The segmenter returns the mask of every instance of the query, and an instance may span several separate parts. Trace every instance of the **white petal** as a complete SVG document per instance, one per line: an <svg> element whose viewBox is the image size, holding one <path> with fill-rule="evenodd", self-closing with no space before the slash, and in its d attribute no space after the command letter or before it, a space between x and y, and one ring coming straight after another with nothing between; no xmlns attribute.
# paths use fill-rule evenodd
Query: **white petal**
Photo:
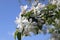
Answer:
<svg viewBox="0 0 60 40"><path fill-rule="evenodd" d="M24 6L25 11L26 10L28 6L26 6L28 5Z"/></svg>
<svg viewBox="0 0 60 40"><path fill-rule="evenodd" d="M18 19L14 21L16 22L14 23L18 24L22 21L19 19Z"/></svg>

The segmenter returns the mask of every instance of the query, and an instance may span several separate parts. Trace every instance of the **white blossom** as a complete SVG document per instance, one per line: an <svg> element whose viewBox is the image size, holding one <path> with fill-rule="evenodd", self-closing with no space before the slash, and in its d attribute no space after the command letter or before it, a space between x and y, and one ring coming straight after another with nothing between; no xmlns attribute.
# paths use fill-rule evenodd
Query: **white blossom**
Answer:
<svg viewBox="0 0 60 40"><path fill-rule="evenodd" d="M36 14L36 9L33 5L31 9L32 10L34 11L34 14Z"/></svg>
<svg viewBox="0 0 60 40"><path fill-rule="evenodd" d="M45 4L39 3L38 2L38 7L41 8L45 7Z"/></svg>
<svg viewBox="0 0 60 40"><path fill-rule="evenodd" d="M53 0L52 4L56 4L56 2L57 1Z"/></svg>
<svg viewBox="0 0 60 40"><path fill-rule="evenodd" d="M20 7L22 11L26 10L28 6L26 5L24 6L22 6Z"/></svg>
<svg viewBox="0 0 60 40"><path fill-rule="evenodd" d="M19 7L21 8L21 14L27 13L26 12L26 11L28 7L27 5Z"/></svg>
<svg viewBox="0 0 60 40"><path fill-rule="evenodd" d="M55 19L55 21L58 25L59 24L59 20L57 19Z"/></svg>
<svg viewBox="0 0 60 40"><path fill-rule="evenodd" d="M45 4L39 3L38 4L36 8L37 11L41 10L44 6L45 8Z"/></svg>
<svg viewBox="0 0 60 40"><path fill-rule="evenodd" d="M49 0L49 3L54 4L52 5L57 4L57 6L60 2L60 0Z"/></svg>
<svg viewBox="0 0 60 40"><path fill-rule="evenodd" d="M18 24L20 24L21 20L20 18L16 17L15 23Z"/></svg>
<svg viewBox="0 0 60 40"><path fill-rule="evenodd" d="M24 23L26 26L28 24L28 20L26 18L21 22Z"/></svg>

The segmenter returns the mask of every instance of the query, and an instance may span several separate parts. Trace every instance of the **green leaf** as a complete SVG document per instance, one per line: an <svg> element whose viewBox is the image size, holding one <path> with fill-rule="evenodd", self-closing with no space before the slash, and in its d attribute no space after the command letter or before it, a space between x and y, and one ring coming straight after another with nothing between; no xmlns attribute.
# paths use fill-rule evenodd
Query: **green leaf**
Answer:
<svg viewBox="0 0 60 40"><path fill-rule="evenodd" d="M18 31L17 29L16 32L14 34L14 39L16 40L17 35Z"/></svg>
<svg viewBox="0 0 60 40"><path fill-rule="evenodd" d="M19 32L18 31L17 36L18 40L21 40L21 33Z"/></svg>
<svg viewBox="0 0 60 40"><path fill-rule="evenodd" d="M56 18L59 19L60 19L60 11L58 12L56 12Z"/></svg>
<svg viewBox="0 0 60 40"><path fill-rule="evenodd" d="M24 14L20 15L23 17L23 16L26 17L30 17L32 13L33 15L33 12L31 11L29 12L28 12Z"/></svg>
<svg viewBox="0 0 60 40"><path fill-rule="evenodd" d="M53 10L57 8L57 6L55 5L50 4L46 7L50 10Z"/></svg>

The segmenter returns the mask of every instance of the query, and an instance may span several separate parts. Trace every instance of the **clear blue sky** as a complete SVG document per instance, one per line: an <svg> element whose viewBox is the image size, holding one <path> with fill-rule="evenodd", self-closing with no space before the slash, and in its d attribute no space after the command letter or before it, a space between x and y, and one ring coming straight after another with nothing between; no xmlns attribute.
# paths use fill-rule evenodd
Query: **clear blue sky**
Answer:
<svg viewBox="0 0 60 40"><path fill-rule="evenodd" d="M13 33L15 31L16 28L16 24L14 22L16 16L18 16L19 12L20 12L20 6L19 6L18 0L0 0L0 40L14 40L14 38L13 38ZM23 37L22 40L29 40L30 39L30 40L44 40L45 39L48 40L49 37L49 34L44 35L44 34L38 34L38 35L34 35L34 36ZM23 1L23 3L21 3L21 6L22 4L27 4ZM45 2L45 3L47 3ZM43 38L45 38L43 39ZM48 38L47 37L48 37ZM46 38L47 38L47 39Z"/></svg>

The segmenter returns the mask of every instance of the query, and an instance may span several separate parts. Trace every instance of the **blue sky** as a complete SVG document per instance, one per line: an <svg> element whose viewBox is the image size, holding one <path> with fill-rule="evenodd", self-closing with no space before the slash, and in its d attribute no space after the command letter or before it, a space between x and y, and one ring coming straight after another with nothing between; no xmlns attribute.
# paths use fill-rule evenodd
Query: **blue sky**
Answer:
<svg viewBox="0 0 60 40"><path fill-rule="evenodd" d="M16 26L14 22L16 15L17 17L20 11L20 8L18 2L18 0L0 0L0 40L13 40L14 39L12 35L13 31L14 32L16 28Z"/></svg>
<svg viewBox="0 0 60 40"><path fill-rule="evenodd" d="M14 40L13 34L16 29L16 23L15 25L14 21L16 17L17 16L18 16L20 11L20 7L18 2L18 0L0 0L0 40ZM31 36L25 37L23 37L22 40L30 40L28 39L33 40L41 40L39 39L43 40L45 39L47 40L49 39L47 39L46 38L48 37L49 38L49 35L50 34L43 35L45 34L40 34ZM24 4L22 5L26 4L24 1L20 4L20 5ZM46 3L46 2L45 1L45 3ZM44 38L44 39L43 39L43 38Z"/></svg>

